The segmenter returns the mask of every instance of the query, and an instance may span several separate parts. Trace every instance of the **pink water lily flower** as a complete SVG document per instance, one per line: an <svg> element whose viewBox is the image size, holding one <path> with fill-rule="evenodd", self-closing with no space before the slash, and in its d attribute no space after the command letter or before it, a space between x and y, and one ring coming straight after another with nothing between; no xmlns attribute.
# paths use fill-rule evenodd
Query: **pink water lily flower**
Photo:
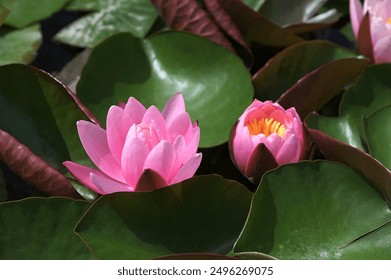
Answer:
<svg viewBox="0 0 391 280"><path fill-rule="evenodd" d="M200 130L197 123L192 123L189 115L185 110L185 104L182 94L176 94L168 102L161 113L154 105L147 109L132 96L123 108L113 105L109 110L106 123L106 130L88 121L77 121L77 127L80 139L85 151L99 170L68 161L63 163L72 175L81 183L97 193L106 194L118 192L149 191L180 182L193 176L200 164L202 155L197 152L200 136Z"/></svg>
<svg viewBox="0 0 391 280"><path fill-rule="evenodd" d="M387 0L365 0L363 6L359 0L350 0L350 15L353 32L356 37L359 51L370 58L376 63L391 62L391 1Z"/></svg>
<svg viewBox="0 0 391 280"><path fill-rule="evenodd" d="M258 145L264 144L274 158L275 162L279 165L296 162L300 160L304 152L304 142L302 124L299 116L294 108L286 110L278 104L270 101L263 102L255 100L245 111L240 117L236 125L233 129L231 143L231 155L237 167L243 175L249 178L253 178L256 171L256 149Z"/></svg>

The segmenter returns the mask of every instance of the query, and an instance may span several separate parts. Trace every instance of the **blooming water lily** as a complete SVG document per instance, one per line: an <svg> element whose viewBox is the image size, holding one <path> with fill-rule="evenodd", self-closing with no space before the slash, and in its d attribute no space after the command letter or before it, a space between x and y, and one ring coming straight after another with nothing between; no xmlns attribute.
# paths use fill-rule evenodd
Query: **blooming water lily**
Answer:
<svg viewBox="0 0 391 280"><path fill-rule="evenodd" d="M109 110L107 117L106 130L88 121L77 121L77 128L81 142L88 155L99 170L68 161L63 162L72 175L83 184L95 192L102 194L107 194L117 192L147 191L177 183L193 176L200 164L202 155L197 152L200 136L200 130L197 123L192 123L189 115L185 110L184 100L182 94L176 94L168 102L161 113L154 105L147 109L132 96L124 107L112 106Z"/></svg>
<svg viewBox="0 0 391 280"><path fill-rule="evenodd" d="M361 52L371 58L376 63L391 62L391 1L387 0L365 0L363 6L359 0L350 0L350 15L353 32L357 40L358 47Z"/></svg>
<svg viewBox="0 0 391 280"><path fill-rule="evenodd" d="M240 117L238 122L234 128L234 132L231 141L231 153L235 163L242 174L249 178L253 177L256 170L255 166L256 158L254 154L258 145L264 144L273 156L278 165L296 162L302 158L304 142L303 138L302 123L299 116L294 108L286 110L276 103L269 101L263 102L255 100L245 111Z"/></svg>

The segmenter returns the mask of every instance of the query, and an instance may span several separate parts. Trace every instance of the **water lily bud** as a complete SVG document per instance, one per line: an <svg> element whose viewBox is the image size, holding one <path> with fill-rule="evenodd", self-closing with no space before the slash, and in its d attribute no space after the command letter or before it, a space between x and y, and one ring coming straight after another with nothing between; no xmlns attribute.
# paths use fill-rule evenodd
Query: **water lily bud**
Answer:
<svg viewBox="0 0 391 280"><path fill-rule="evenodd" d="M233 130L230 141L230 148L231 156L240 172L250 179L254 177L258 171L256 167L257 158L258 149L259 145L264 145L272 156L273 162L277 165L296 162L300 160L304 152L304 142L302 124L299 116L294 108L286 110L276 103L269 101L263 102L255 100L245 111L240 117Z"/></svg>
<svg viewBox="0 0 391 280"><path fill-rule="evenodd" d="M363 7L359 0L350 0L350 15L353 32L357 40L357 44L360 52L372 59L376 63L391 62L391 1L387 0L365 0Z"/></svg>
<svg viewBox="0 0 391 280"><path fill-rule="evenodd" d="M152 190L180 182L193 176L200 164L202 157L201 153L197 153L200 137L200 130L197 123L192 123L189 115L185 110L185 103L181 94L176 94L168 102L161 113L154 105L147 109L132 96L124 106L112 106L107 114L106 130L88 121L77 121L77 127L80 139L85 151L99 170L68 161L63 163L72 175L81 183L99 194L107 194L117 192L147 191Z"/></svg>

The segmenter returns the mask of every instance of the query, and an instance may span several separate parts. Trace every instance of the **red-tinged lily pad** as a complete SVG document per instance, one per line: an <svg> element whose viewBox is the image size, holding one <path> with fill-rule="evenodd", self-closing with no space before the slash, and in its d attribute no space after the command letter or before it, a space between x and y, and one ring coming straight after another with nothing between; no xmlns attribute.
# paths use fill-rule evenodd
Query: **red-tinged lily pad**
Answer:
<svg viewBox="0 0 391 280"><path fill-rule="evenodd" d="M326 159L340 162L349 166L360 172L366 176L383 196L385 200L391 203L391 171L386 168L382 163L368 154L354 147L329 136L318 130L312 129L307 129L309 135L311 139L325 157Z"/></svg>
<svg viewBox="0 0 391 280"><path fill-rule="evenodd" d="M93 50L87 63L83 70L77 88L77 95L95 114L104 124L109 107L121 101L126 102L132 95L146 106L155 105L161 110L169 98L177 92L182 92L186 105L186 109L194 121L198 120L201 131L200 147L209 147L221 144L228 140L229 132L238 117L252 101L253 93L250 74L241 60L229 51L222 47L206 39L192 34L181 32L164 32L143 40L138 39L127 33L115 35L100 44Z"/></svg>
<svg viewBox="0 0 391 280"><path fill-rule="evenodd" d="M90 207L90 203L83 201L64 198L29 198L20 201L6 202L0 203L0 259L41 259L45 260L70 259L92 259L93 257L86 246L74 232L75 226L85 211Z"/></svg>
<svg viewBox="0 0 391 280"><path fill-rule="evenodd" d="M268 254L279 259L387 259L391 258L390 244L390 231L387 225L391 220L391 212L386 203L375 189L373 183L359 173L347 166L336 162L321 161L303 162L281 166L265 174L253 198L249 215L244 228L234 248L234 252L243 252L254 251ZM377 235L376 246L371 246L374 239L372 234Z"/></svg>
<svg viewBox="0 0 391 280"><path fill-rule="evenodd" d="M195 177L177 184L150 192L116 193L109 195L103 196L96 201L77 226L76 231L89 246L96 256L100 259L149 259L173 254L200 253L226 254L232 250L233 244L237 238L245 222L248 212L252 195L244 186L234 181L230 181L216 175Z"/></svg>
<svg viewBox="0 0 391 280"><path fill-rule="evenodd" d="M306 121L309 127L320 130L327 134L359 149L367 152L366 136L364 130L363 119L368 117L377 111L383 108L391 105L391 79L388 77L391 70L391 64L380 64L367 67L363 72L356 82L344 95L340 104L339 117L329 117L314 115L310 115Z"/></svg>
<svg viewBox="0 0 391 280"><path fill-rule="evenodd" d="M15 64L0 67L0 122L0 127L2 131L4 144L0 146L1 159L17 174L35 185L40 191L55 195L64 195L68 193L75 193L72 187L60 173L67 173L61 162L69 159L89 165L90 161L81 145L76 128L76 120L87 119L86 115L95 120L89 112L68 89L48 74L27 66ZM57 184L59 180L65 184ZM63 190L57 194L55 190Z"/></svg>
<svg viewBox="0 0 391 280"><path fill-rule="evenodd" d="M273 47L286 47L297 43L303 41L301 38L279 27L271 22L259 13L256 12L239 0L221 0L220 2L223 7L230 16L232 20L238 28L244 38L249 44L253 45Z"/></svg>
<svg viewBox="0 0 391 280"><path fill-rule="evenodd" d="M365 67L369 65L369 61L364 59L346 58L330 62L314 70L302 78L293 86L289 89L276 101L285 108L295 107L296 110L303 120L309 113L320 109L329 101L339 93L359 76Z"/></svg>
<svg viewBox="0 0 391 280"><path fill-rule="evenodd" d="M300 43L287 48L279 53L268 61L253 77L253 82L255 90L255 97L260 100L277 100L279 97L307 74L328 63L344 58L356 58L357 54L345 48L336 45L327 41L319 41L301 42ZM345 73L338 70L334 75L345 75ZM355 70L351 70L350 73L355 73ZM323 70L319 70L324 74Z"/></svg>

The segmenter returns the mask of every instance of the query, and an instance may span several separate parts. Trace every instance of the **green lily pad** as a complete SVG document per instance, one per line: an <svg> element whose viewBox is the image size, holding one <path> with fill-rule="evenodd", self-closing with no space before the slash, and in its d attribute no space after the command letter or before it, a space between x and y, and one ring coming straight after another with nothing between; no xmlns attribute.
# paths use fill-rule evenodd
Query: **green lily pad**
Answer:
<svg viewBox="0 0 391 280"><path fill-rule="evenodd" d="M132 95L146 106L155 105L161 110L170 97L177 92L182 92L185 100L187 110L193 120L198 120L201 131L200 147L207 147L213 146L226 142L231 128L237 119L251 102L253 93L250 74L240 59L224 48L205 39L191 34L179 32L164 32L144 40L140 40L127 33L115 35L96 47L92 52L88 61L82 72L77 88L78 97L91 109L104 124L108 109L111 105L116 104L120 101L126 102Z"/></svg>
<svg viewBox="0 0 391 280"><path fill-rule="evenodd" d="M367 67L357 81L344 95L340 105L339 116L334 118L314 115L310 117L307 121L309 127L321 130L327 134L359 149L367 151L363 121L363 119L368 117L377 111L383 108L391 105L391 81L388 74L391 70L391 64L380 64Z"/></svg>
<svg viewBox="0 0 391 280"><path fill-rule="evenodd" d="M91 248L97 257L101 259L147 259L174 254L193 253L207 253L226 254L230 251L242 228L247 216L252 194L242 185L234 181L230 181L216 175L194 177L175 185L159 189L152 192L119 193L103 196L96 201L77 226L76 231Z"/></svg>
<svg viewBox="0 0 391 280"><path fill-rule="evenodd" d="M8 15L9 15L10 11L10 10L1 5L0 6L0 28L1 26L5 20Z"/></svg>
<svg viewBox="0 0 391 280"><path fill-rule="evenodd" d="M29 198L24 200L11 202L0 203L0 259L91 259L93 258L87 247L74 232L75 225L86 210L90 207L90 203L83 201L79 201L63 198Z"/></svg>
<svg viewBox="0 0 391 280"><path fill-rule="evenodd" d="M114 34L122 32L129 32L139 38L144 37L150 29L157 18L158 14L156 10L153 6L150 1L140 0L119 0L115 1L107 0L76 0L71 3L70 9L91 10L96 11L75 21L60 31L54 38L60 42L79 47L93 47L103 40Z"/></svg>
<svg viewBox="0 0 391 280"><path fill-rule="evenodd" d="M268 18L272 21L280 26L288 26L293 24L308 23L329 23L337 21L339 17L337 10L333 9L323 12L319 14L318 12L322 7L325 1L313 0L266 0L260 8L259 12Z"/></svg>
<svg viewBox="0 0 391 280"><path fill-rule="evenodd" d="M259 9L265 1L266 0L243 0L244 4L245 3L254 10L256 11L260 10Z"/></svg>
<svg viewBox="0 0 391 280"><path fill-rule="evenodd" d="M245 226L234 248L234 252L241 252L254 251L268 254L281 259L335 259L358 258L391 258L389 230L379 230L377 246L373 249L371 243L366 240L368 233L379 229L384 225L391 221L391 212L387 204L374 188L373 183L369 181L359 173L348 167L339 163L323 161L303 162L282 166L265 174L254 196L249 216Z"/></svg>
<svg viewBox="0 0 391 280"><path fill-rule="evenodd" d="M321 41L319 40L300 43L289 47L279 53L268 61L255 75L253 81L255 92L255 97L260 100L276 100L285 92L301 79L305 75L326 64L344 58L356 58L357 54L349 50L336 45L327 41ZM343 73L333 73L338 75Z"/></svg>
<svg viewBox="0 0 391 280"><path fill-rule="evenodd" d="M0 38L0 65L4 65L14 63L19 63L28 64L33 61L36 56L38 48L41 46L42 40L42 36L39 25L35 25L22 29L16 30L3 34Z"/></svg>
<svg viewBox="0 0 391 280"><path fill-rule="evenodd" d="M376 112L367 118L365 122L365 130L369 153L381 162L389 169L391 170L391 111L391 107L389 106Z"/></svg>
<svg viewBox="0 0 391 280"><path fill-rule="evenodd" d="M62 9L63 7L69 0L33 0L35 1L27 0L0 0L0 5L2 5L11 11L8 17L6 18L5 23L12 26L17 28L21 28L49 17L56 12Z"/></svg>

